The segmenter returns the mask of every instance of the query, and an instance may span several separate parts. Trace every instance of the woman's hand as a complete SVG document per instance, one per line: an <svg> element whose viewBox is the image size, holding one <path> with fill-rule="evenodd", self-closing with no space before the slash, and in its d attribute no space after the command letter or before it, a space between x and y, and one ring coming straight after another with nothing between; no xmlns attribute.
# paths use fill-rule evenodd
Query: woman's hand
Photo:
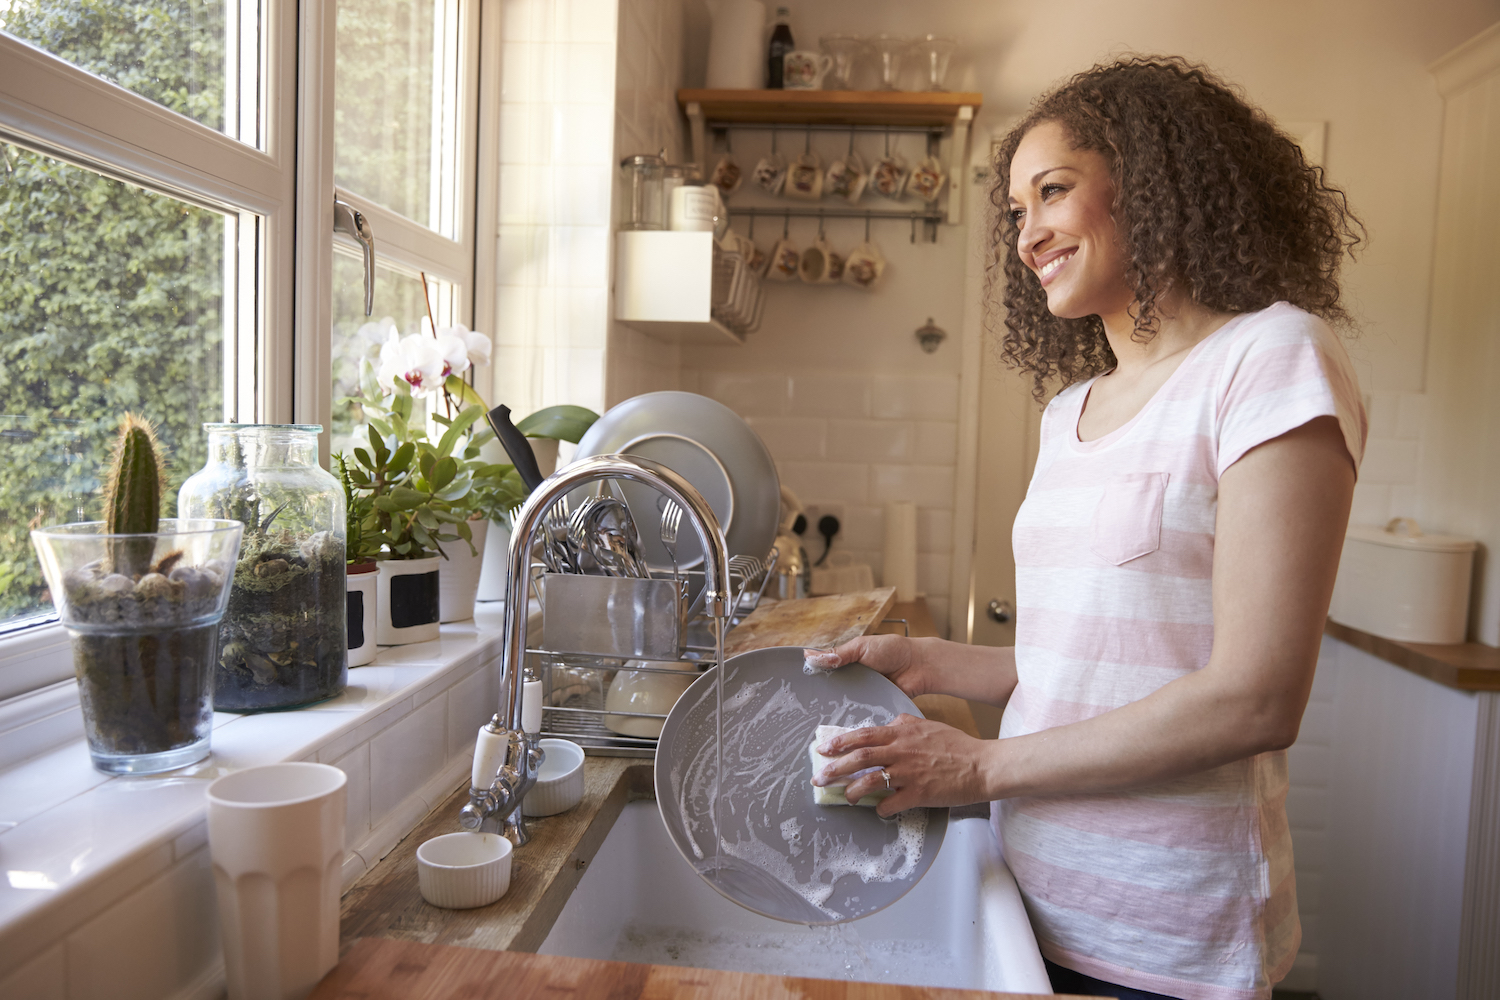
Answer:
<svg viewBox="0 0 1500 1000"><path fill-rule="evenodd" d="M835 759L811 779L814 785L825 786L866 768L882 768L888 776L892 793L879 804L877 811L883 818L917 806L955 806L990 800L990 774L1000 742L976 739L948 725L901 714L892 725L859 729L828 739L817 751ZM850 803L887 787L879 770L851 782L844 791Z"/></svg>
<svg viewBox="0 0 1500 1000"><path fill-rule="evenodd" d="M831 650L808 649L804 651L806 666L820 670L831 670L857 662L869 667L886 676L910 698L931 691L924 678L924 660L912 639L895 635L859 636Z"/></svg>

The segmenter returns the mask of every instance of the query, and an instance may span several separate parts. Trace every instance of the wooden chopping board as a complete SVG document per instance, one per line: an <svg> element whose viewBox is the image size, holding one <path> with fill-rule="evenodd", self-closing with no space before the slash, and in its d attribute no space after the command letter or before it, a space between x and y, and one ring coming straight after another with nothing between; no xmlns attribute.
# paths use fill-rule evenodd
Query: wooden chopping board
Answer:
<svg viewBox="0 0 1500 1000"><path fill-rule="evenodd" d="M1016 994L824 980L492 951L368 937L357 942L311 994L310 1000L520 1000L541 996L574 1000L784 1000L974 1000L1022 997Z"/></svg>
<svg viewBox="0 0 1500 1000"><path fill-rule="evenodd" d="M762 604L728 635L725 646L726 657L751 650L779 646L831 647L874 631L889 612L895 601L895 587L889 587L863 592Z"/></svg>

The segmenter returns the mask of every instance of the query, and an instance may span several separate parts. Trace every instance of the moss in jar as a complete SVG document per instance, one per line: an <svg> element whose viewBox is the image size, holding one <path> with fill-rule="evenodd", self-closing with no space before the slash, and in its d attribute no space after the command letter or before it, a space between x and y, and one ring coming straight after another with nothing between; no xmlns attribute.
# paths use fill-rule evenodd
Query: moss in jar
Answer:
<svg viewBox="0 0 1500 1000"><path fill-rule="evenodd" d="M220 631L221 648L215 682L214 707L219 710L244 711L297 707L340 695L346 684L345 558L343 542L324 530L299 541L260 534L246 540L235 568L228 607Z"/></svg>

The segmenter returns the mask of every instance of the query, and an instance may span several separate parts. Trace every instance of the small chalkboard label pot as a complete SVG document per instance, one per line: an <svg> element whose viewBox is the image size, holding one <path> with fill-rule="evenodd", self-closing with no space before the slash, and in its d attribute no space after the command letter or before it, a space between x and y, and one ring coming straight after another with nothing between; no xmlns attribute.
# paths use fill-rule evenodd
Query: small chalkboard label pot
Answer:
<svg viewBox="0 0 1500 1000"><path fill-rule="evenodd" d="M439 635L439 556L416 559L390 559L379 562L377 589L377 615L375 641L381 645L399 645L436 639Z"/></svg>
<svg viewBox="0 0 1500 1000"><path fill-rule="evenodd" d="M376 654L376 621L378 604L377 589L379 564L375 562L349 564L347 571L347 661L349 667L363 666L373 661Z"/></svg>

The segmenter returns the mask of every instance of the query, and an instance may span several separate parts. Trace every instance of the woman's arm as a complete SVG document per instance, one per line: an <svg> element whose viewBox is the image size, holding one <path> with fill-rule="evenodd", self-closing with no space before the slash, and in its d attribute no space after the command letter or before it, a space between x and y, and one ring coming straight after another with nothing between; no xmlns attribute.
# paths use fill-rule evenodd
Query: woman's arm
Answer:
<svg viewBox="0 0 1500 1000"><path fill-rule="evenodd" d="M1356 475L1336 419L1323 416L1254 449L1223 473L1219 486L1213 577L1214 647L1205 667L1172 681L1145 698L1078 723L1000 741L978 741L941 724L906 718L895 725L857 731L831 740L829 749L844 756L824 770L830 779L868 767L885 767L895 792L879 806L883 816L918 805L945 805L1019 796L1108 792L1163 781L1292 744L1309 694L1348 516ZM845 792L853 801L884 786L878 773L851 784Z"/></svg>
<svg viewBox="0 0 1500 1000"><path fill-rule="evenodd" d="M806 663L821 669L832 669L858 661L885 675L910 697L926 694L946 694L1004 707L1017 682L1014 648L978 646L929 637L911 639L893 634L858 637L832 650L806 650Z"/></svg>

